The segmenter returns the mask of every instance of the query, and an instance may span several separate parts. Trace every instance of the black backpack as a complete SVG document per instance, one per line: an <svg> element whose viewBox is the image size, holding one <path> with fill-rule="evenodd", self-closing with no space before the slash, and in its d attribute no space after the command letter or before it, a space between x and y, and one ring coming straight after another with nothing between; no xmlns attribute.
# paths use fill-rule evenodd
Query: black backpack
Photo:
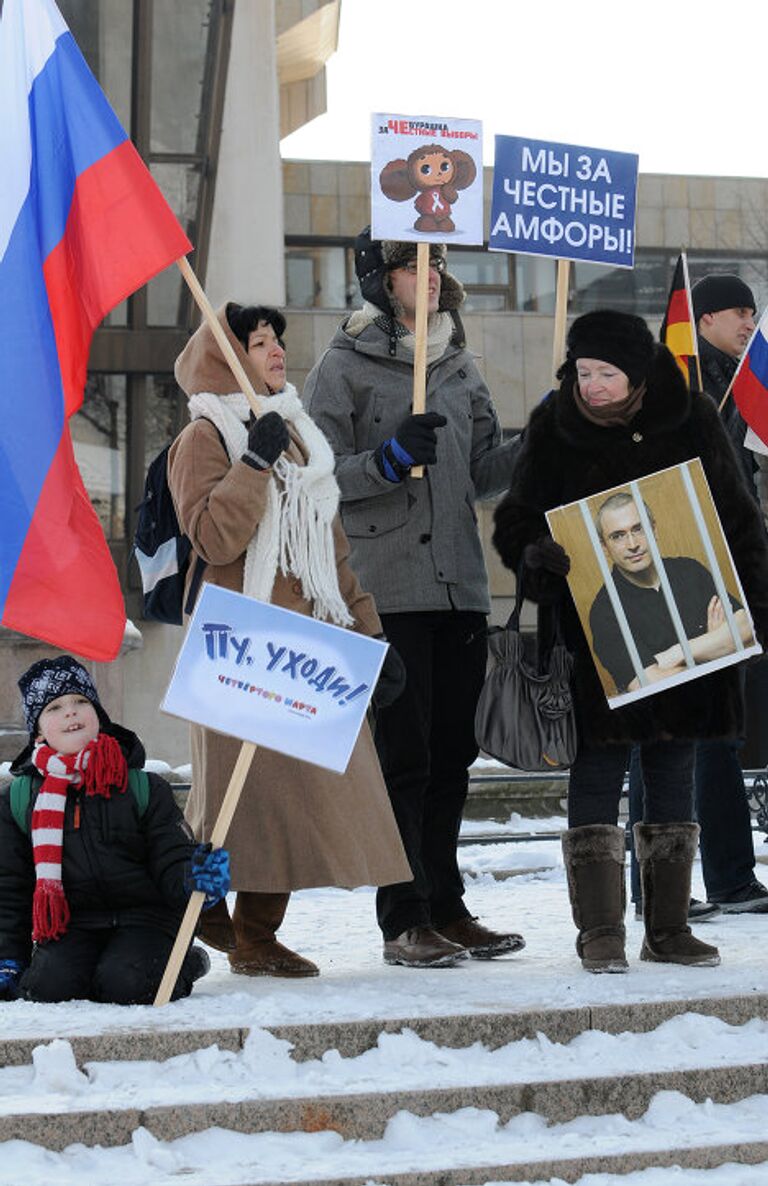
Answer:
<svg viewBox="0 0 768 1186"><path fill-rule="evenodd" d="M138 516L134 538L133 552L140 571L144 595L143 618L181 626L184 614L192 613L206 564L198 556L186 605L184 601L185 582L192 554L191 542L180 528L167 479L168 444L150 463L146 476L143 499L137 508Z"/></svg>

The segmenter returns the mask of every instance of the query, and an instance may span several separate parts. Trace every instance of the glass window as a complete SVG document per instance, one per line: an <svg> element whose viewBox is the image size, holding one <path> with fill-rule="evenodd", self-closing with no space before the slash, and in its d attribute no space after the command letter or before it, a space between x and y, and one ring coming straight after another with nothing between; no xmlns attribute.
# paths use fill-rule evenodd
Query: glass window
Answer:
<svg viewBox="0 0 768 1186"><path fill-rule="evenodd" d="M75 456L87 491L101 523L108 542L121 541L125 539L126 391L126 375L90 373L86 382L84 402L80 410L70 421Z"/></svg>
<svg viewBox="0 0 768 1186"><path fill-rule="evenodd" d="M197 143L210 7L210 0L163 0L153 6L152 47L152 104L150 150L154 152L195 152Z"/></svg>
<svg viewBox="0 0 768 1186"><path fill-rule="evenodd" d="M516 310L553 314L555 310L556 272L556 262L549 258L524 255L515 255L514 260L517 299Z"/></svg>
<svg viewBox="0 0 768 1186"><path fill-rule="evenodd" d="M173 376L169 374L154 374L146 376L144 428L144 472L159 452L177 436L186 421L186 398L180 391Z"/></svg>
<svg viewBox="0 0 768 1186"><path fill-rule="evenodd" d="M688 254L689 273L691 284L711 273L732 273L737 275L752 289L755 299L759 315L768 303L768 260L763 258L716 255L698 252Z"/></svg>
<svg viewBox="0 0 768 1186"><path fill-rule="evenodd" d="M193 165L155 162L151 167L151 171L163 193L184 229L190 233L195 216L199 185L199 174ZM175 264L167 268L150 282L147 289L147 324L155 326L179 324L179 302L182 279L179 271Z"/></svg>
<svg viewBox="0 0 768 1186"><path fill-rule="evenodd" d="M577 261L571 263L569 313L578 314L599 308L611 308L644 316L661 316L665 309L674 261L667 252L637 252L633 269L617 268Z"/></svg>
<svg viewBox="0 0 768 1186"><path fill-rule="evenodd" d="M346 248L342 246L286 247L285 259L287 303L290 308L319 308L344 309L355 303L357 296L357 286L350 282Z"/></svg>
<svg viewBox="0 0 768 1186"><path fill-rule="evenodd" d="M466 297L461 311L472 312L491 312L504 311L509 307L506 291L485 291L474 289L465 289Z"/></svg>
<svg viewBox="0 0 768 1186"><path fill-rule="evenodd" d="M448 270L465 285L480 285L507 286L509 282L509 254L496 252L459 250L450 248L448 255Z"/></svg>
<svg viewBox="0 0 768 1186"><path fill-rule="evenodd" d="M59 0L59 8L88 64L106 93L124 129L130 130L133 5L122 0L99 0L98 4L90 0Z"/></svg>

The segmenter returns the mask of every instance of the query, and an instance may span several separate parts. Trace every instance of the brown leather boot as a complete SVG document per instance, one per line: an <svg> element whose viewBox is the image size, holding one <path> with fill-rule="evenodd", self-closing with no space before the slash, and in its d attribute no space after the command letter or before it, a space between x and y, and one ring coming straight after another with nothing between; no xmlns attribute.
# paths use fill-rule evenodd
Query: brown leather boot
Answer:
<svg viewBox="0 0 768 1186"><path fill-rule="evenodd" d="M687 924L690 900L691 870L698 844L699 826L690 822L661 824L638 823L634 825L635 849L640 868L644 908L645 935L640 955L641 960L700 966L716 966L721 962L718 949L695 938Z"/></svg>
<svg viewBox="0 0 768 1186"><path fill-rule="evenodd" d="M584 968L592 973L624 973L628 968L625 953L625 833L622 827L598 824L574 828L562 833L562 845L574 923L579 929L576 946Z"/></svg>
<svg viewBox="0 0 768 1186"><path fill-rule="evenodd" d="M223 952L230 952L235 950L237 943L234 929L227 907L226 899L223 898L212 907L201 912L198 930L198 938L208 946Z"/></svg>
<svg viewBox="0 0 768 1186"><path fill-rule="evenodd" d="M287 948L277 941L275 934L285 915L290 894L275 894L238 891L232 920L236 939L236 949L229 954L230 965L233 972L251 976L307 977L319 975L319 969L315 964Z"/></svg>

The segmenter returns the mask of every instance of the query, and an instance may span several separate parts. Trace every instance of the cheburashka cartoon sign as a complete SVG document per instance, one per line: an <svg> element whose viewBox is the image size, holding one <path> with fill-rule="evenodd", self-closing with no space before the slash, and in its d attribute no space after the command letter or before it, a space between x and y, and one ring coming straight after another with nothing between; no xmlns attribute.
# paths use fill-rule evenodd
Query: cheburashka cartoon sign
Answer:
<svg viewBox="0 0 768 1186"><path fill-rule="evenodd" d="M480 121L426 116L416 117L381 113L372 115L371 184L373 238L403 241L460 241L467 244L482 244L483 237L482 125Z"/></svg>
<svg viewBox="0 0 768 1186"><path fill-rule="evenodd" d="M489 250L549 256L631 268L634 263L636 197L639 159L636 154L506 136L496 136L493 190L489 240Z"/></svg>
<svg viewBox="0 0 768 1186"><path fill-rule="evenodd" d="M695 459L546 512L550 532L572 557L568 583L610 708L614 708L697 678L761 652L750 613L700 460Z"/></svg>
<svg viewBox="0 0 768 1186"><path fill-rule="evenodd" d="M167 713L340 773L346 769L388 646L382 642L206 583L198 600L161 709Z"/></svg>

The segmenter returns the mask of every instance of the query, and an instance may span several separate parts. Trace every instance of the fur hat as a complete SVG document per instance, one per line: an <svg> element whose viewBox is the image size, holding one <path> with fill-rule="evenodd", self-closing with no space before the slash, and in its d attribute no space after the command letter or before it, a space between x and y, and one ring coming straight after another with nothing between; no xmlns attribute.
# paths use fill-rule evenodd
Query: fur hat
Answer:
<svg viewBox="0 0 768 1186"><path fill-rule="evenodd" d="M574 369L578 358L598 359L612 364L627 375L631 386L635 387L647 377L655 355L655 344L653 336L645 321L637 316L613 310L605 309L585 314L574 321L567 335L567 351L566 362L559 373L559 377L564 377L564 371Z"/></svg>
<svg viewBox="0 0 768 1186"><path fill-rule="evenodd" d="M92 703L103 726L109 724L110 720L100 702L96 688L87 670L69 654L54 658L38 660L17 680L22 698L26 727L31 739L36 736L38 720L46 706L58 697L68 694L82 695Z"/></svg>
<svg viewBox="0 0 768 1186"><path fill-rule="evenodd" d="M709 275L698 281L691 290L694 318L696 322L706 313L713 313L726 309L751 307L753 314L757 311L755 301L751 288L736 274L723 273Z"/></svg>
<svg viewBox="0 0 768 1186"><path fill-rule="evenodd" d="M390 271L404 266L417 256L417 242L371 240L369 225L355 239L355 268L363 298L376 306L391 317L396 317L388 276ZM438 309L443 312L457 310L464 301L464 289L460 282L446 270L441 272L441 288ZM447 245L440 243L429 243L430 261L439 262L440 267L445 268L447 257Z"/></svg>

